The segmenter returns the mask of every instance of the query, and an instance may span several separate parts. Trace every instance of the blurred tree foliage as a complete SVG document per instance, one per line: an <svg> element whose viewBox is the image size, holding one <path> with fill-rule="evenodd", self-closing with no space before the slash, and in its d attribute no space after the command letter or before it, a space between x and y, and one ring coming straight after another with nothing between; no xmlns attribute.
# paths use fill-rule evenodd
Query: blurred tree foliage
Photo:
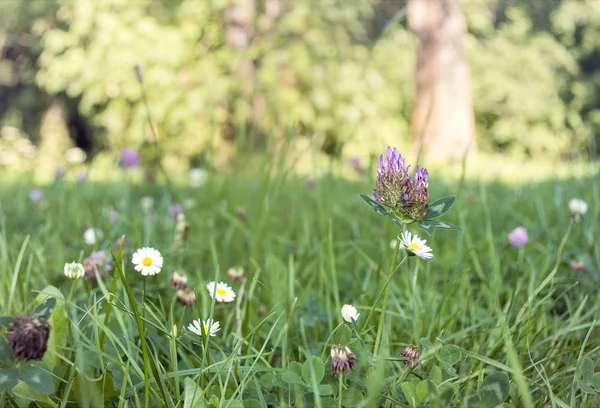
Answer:
<svg viewBox="0 0 600 408"><path fill-rule="evenodd" d="M406 27L404 0L182 0L161 1L143 0L14 1L0 2L2 58L0 62L1 120L23 128L36 141L35 129L28 127L56 94L66 104L68 120L84 119L75 142L88 150L139 146L151 138L140 88L132 69L137 63L141 68L151 114L165 152L171 156L195 158L207 147L219 147L241 127L250 130L255 141L283 137L295 123L301 136L317 137L331 154L344 149L366 155L380 150L381 145L410 141L408 122L412 108L416 41ZM588 152L595 158L600 128L600 2L596 0L462 0L469 31L466 42L471 68L472 84L479 148L523 155L573 158ZM16 86L29 91L28 98L13 92ZM239 9L252 11L241 17Z"/></svg>

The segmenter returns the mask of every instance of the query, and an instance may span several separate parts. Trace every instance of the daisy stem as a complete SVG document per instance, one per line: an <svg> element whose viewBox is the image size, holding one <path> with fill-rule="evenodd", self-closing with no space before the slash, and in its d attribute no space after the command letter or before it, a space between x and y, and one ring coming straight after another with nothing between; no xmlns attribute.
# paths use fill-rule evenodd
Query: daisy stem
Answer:
<svg viewBox="0 0 600 408"><path fill-rule="evenodd" d="M372 308L371 309L361 329L362 335L367 329L368 325L378 303L386 288L387 288L396 272L399 270L400 266L404 263L408 256L409 255L405 255L401 261L396 267L393 271L390 271L388 279L382 288L377 297ZM390 266L390 270L396 262L399 250L399 243L397 243L396 251L394 257L393 261Z"/></svg>

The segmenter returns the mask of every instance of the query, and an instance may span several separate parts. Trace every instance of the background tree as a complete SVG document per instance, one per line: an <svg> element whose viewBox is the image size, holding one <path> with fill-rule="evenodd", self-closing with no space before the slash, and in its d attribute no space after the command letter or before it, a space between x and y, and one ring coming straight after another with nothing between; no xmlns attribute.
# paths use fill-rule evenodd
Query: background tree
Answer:
<svg viewBox="0 0 600 408"><path fill-rule="evenodd" d="M411 121L415 144L427 156L456 160L461 159L471 149L475 148L474 131L474 117L472 104L468 63L464 51L463 43L466 32L466 27L459 0L410 0L408 4L408 19L410 28L419 40L417 61L415 106Z"/></svg>

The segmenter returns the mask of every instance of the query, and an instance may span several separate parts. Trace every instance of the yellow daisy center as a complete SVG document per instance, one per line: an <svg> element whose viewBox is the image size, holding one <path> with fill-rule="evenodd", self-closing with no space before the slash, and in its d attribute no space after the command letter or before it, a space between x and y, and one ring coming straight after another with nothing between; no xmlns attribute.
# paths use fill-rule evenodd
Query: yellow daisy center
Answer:
<svg viewBox="0 0 600 408"><path fill-rule="evenodd" d="M418 249L419 247L419 245L413 242L412 241L409 245L410 248L413 249Z"/></svg>
<svg viewBox="0 0 600 408"><path fill-rule="evenodd" d="M207 334L209 333L209 327L205 325L206 326L203 326L204 333Z"/></svg>
<svg viewBox="0 0 600 408"><path fill-rule="evenodd" d="M149 257L145 257L144 259L143 257L142 264L147 267L152 265L152 259Z"/></svg>
<svg viewBox="0 0 600 408"><path fill-rule="evenodd" d="M216 294L220 296L225 296L227 292L226 291L225 289L221 288L217 288L216 290Z"/></svg>

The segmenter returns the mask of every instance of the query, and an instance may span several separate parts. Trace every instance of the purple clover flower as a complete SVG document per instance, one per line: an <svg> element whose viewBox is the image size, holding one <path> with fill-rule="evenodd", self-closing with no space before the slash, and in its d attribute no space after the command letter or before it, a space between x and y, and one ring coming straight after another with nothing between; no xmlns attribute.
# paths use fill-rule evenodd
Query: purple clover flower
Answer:
<svg viewBox="0 0 600 408"><path fill-rule="evenodd" d="M134 149L126 148L122 150L119 164L120 163L120 167L138 167L140 164L140 158L138 154Z"/></svg>
<svg viewBox="0 0 600 408"><path fill-rule="evenodd" d="M428 189L428 173L426 169L418 166L416 168L414 179L410 177L408 171L411 166L407 166L403 157L396 148L387 147L385 157L381 155L378 163L376 187L373 194L376 201L390 208L391 212L403 222L408 223L413 222L426 214L430 203L430 199Z"/></svg>
<svg viewBox="0 0 600 408"><path fill-rule="evenodd" d="M528 232L526 228L519 226L512 230L508 235L508 240L510 244L514 247L519 248L527 244L529 240Z"/></svg>
<svg viewBox="0 0 600 408"><path fill-rule="evenodd" d="M76 179L78 183L82 183L86 181L87 179L87 173L82 171L77 174Z"/></svg>
<svg viewBox="0 0 600 408"><path fill-rule="evenodd" d="M39 189L38 188L34 188L30 193L29 196L32 201L37 203L43 200L44 196L43 192Z"/></svg>
<svg viewBox="0 0 600 408"><path fill-rule="evenodd" d="M108 272L112 270L112 266L110 262L110 258L104 250L99 251L94 251L84 260L83 264L85 272L86 277L95 277L94 266L98 269L99 274L101 277L103 276L102 271L103 270Z"/></svg>
<svg viewBox="0 0 600 408"><path fill-rule="evenodd" d="M183 209L180 203L174 203L170 205L168 211L170 216L174 217L178 214L182 212Z"/></svg>

